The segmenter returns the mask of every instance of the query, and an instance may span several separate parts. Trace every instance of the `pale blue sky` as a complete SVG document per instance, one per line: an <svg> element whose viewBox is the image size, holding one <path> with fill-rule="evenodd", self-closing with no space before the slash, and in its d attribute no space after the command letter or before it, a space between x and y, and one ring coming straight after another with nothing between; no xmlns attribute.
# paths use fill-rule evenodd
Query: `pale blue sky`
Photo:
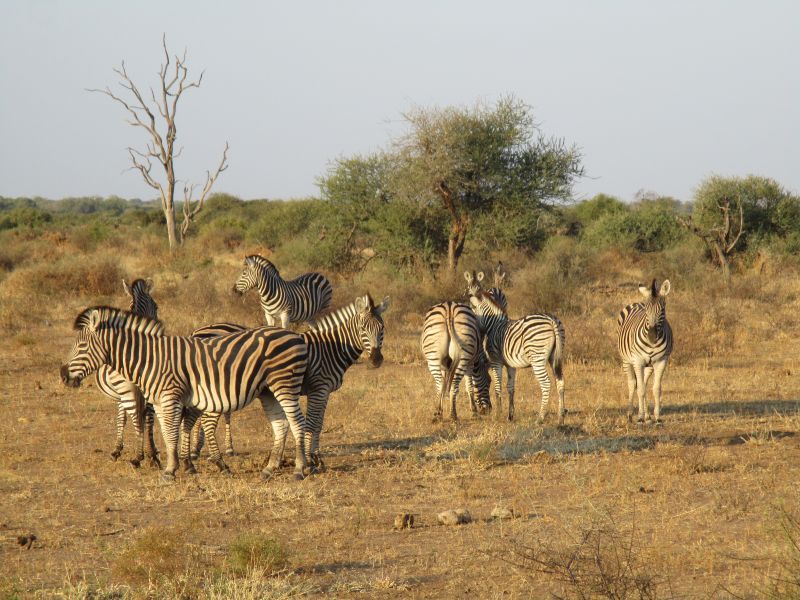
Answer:
<svg viewBox="0 0 800 600"><path fill-rule="evenodd" d="M582 148L588 177L575 186L578 198L602 191L630 200L640 188L689 200L695 187L709 174L771 176L794 192L800 192L800 2L790 1L687 0L656 2L627 0L557 2L371 1L224 2L3 0L0 4L0 195L59 197L93 195L151 198L153 192L129 166L126 145L144 145L143 131L126 126L122 109L105 97L83 89L115 84L113 69L123 58L140 88L156 85L163 31L172 52L188 48L189 68L206 71L202 87L184 96L178 117L178 144L186 147L177 164L178 178L197 181L218 162L226 139L230 142L230 166L214 188L246 198L291 198L318 193L315 181L335 157L379 150L402 128L400 113L414 105L470 105L511 93L531 105L544 133L560 136Z"/></svg>

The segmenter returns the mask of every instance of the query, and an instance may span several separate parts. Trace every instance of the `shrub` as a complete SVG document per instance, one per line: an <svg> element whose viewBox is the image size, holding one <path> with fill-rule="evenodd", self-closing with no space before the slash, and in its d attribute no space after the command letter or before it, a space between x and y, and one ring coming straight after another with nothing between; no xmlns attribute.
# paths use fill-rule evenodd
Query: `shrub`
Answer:
<svg viewBox="0 0 800 600"><path fill-rule="evenodd" d="M253 570L263 571L269 574L281 570L286 566L288 554L278 541L260 534L241 534L229 546L228 560L233 571L239 574L245 574Z"/></svg>
<svg viewBox="0 0 800 600"><path fill-rule="evenodd" d="M159 580L175 578L185 573L195 561L196 555L185 541L185 534L176 528L153 527L144 531L142 535L121 552L112 562L112 572L125 582L136 585L145 585L158 582Z"/></svg>

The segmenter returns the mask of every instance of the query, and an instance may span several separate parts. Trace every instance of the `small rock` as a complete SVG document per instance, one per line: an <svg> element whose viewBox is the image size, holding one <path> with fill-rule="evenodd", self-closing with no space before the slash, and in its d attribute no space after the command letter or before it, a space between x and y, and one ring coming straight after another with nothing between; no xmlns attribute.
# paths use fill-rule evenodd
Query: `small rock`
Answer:
<svg viewBox="0 0 800 600"><path fill-rule="evenodd" d="M510 509L502 507L495 507L490 514L490 518L494 519L503 520L513 519L517 516L513 510L514 509Z"/></svg>
<svg viewBox="0 0 800 600"><path fill-rule="evenodd" d="M464 509L457 509L455 510L449 510L439 513L437 517L438 522L443 525L456 525L470 523L472 520L470 513Z"/></svg>
<svg viewBox="0 0 800 600"><path fill-rule="evenodd" d="M414 515L407 513L400 513L395 516L394 520L393 529L397 530L408 529L412 529L414 526Z"/></svg>

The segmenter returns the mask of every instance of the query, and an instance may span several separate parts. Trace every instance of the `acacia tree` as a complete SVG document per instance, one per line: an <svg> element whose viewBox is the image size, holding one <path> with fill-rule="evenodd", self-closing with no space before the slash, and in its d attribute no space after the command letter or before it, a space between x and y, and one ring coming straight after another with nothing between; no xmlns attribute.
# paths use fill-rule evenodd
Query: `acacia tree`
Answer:
<svg viewBox="0 0 800 600"><path fill-rule="evenodd" d="M738 215L731 215L731 197L724 197L716 204L719 212L719 222L717 226L705 228L697 225L691 218L685 218L681 216L676 216L677 221L694 234L702 239L711 253L714 261L721 267L725 281L730 281L730 257L741 237L744 230L744 215L742 201L737 198L735 203Z"/></svg>
<svg viewBox="0 0 800 600"><path fill-rule="evenodd" d="M129 114L128 124L145 130L149 138L143 150L127 147L133 169L138 170L147 184L159 192L162 210L165 216L170 250L174 251L179 241L183 244L191 223L203 207L206 199L218 176L228 167L227 154L229 147L226 141L220 162L214 172L206 171L206 178L198 197L194 199L194 192L199 186L186 181L183 186L182 221L179 231L176 226L175 193L178 181L175 171L175 160L180 156L182 149L174 150L177 137L176 116L179 101L185 91L200 87L204 73L196 80L189 80L189 73L186 64L186 52L181 56L175 55L171 60L164 36L162 40L164 59L159 71L159 90L149 89L149 104L140 90L127 73L124 60L114 71L119 77L119 85L124 91L120 96L109 88L87 90L104 94L124 107ZM163 180L153 171L153 160L162 167L164 174Z"/></svg>
<svg viewBox="0 0 800 600"><path fill-rule="evenodd" d="M450 271L456 271L473 219L481 214L502 213L513 219L542 209L550 201L569 198L574 180L583 174L579 150L556 138L544 138L535 124L528 106L510 97L502 99L494 106L479 104L472 108L416 108L403 115L408 127L406 134L390 142L388 149L371 156L339 159L319 182L323 197L349 214L359 213L366 229L395 229L398 235L407 235L418 244L417 252L425 255L432 250L446 255ZM399 214L407 215L407 231L398 231ZM343 207L358 204L359 211L347 210ZM498 228L507 224L498 222ZM443 236L444 247L439 245Z"/></svg>

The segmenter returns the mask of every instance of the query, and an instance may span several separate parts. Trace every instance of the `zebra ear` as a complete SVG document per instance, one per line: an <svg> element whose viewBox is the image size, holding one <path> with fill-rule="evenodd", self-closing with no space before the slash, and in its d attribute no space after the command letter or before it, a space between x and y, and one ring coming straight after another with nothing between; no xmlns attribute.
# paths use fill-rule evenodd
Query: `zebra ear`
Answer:
<svg viewBox="0 0 800 600"><path fill-rule="evenodd" d="M669 281L670 280L665 280L661 285L658 294L660 297L664 297L668 295L671 289L671 285Z"/></svg>
<svg viewBox="0 0 800 600"><path fill-rule="evenodd" d="M145 280L146 289L147 293L149 293L153 290L154 284L153 280L149 278Z"/></svg>
<svg viewBox="0 0 800 600"><path fill-rule="evenodd" d="M643 297L650 298L652 293L651 288L650 286L643 285L639 285L638 289L640 293Z"/></svg>
<svg viewBox="0 0 800 600"><path fill-rule="evenodd" d="M477 273L477 278L478 282L482 282L484 278L484 274L482 271Z"/></svg>
<svg viewBox="0 0 800 600"><path fill-rule="evenodd" d="M132 292L129 286L125 280L124 277L122 280L123 288L125 292L128 296L132 297Z"/></svg>
<svg viewBox="0 0 800 600"><path fill-rule="evenodd" d="M390 300L389 296L385 296L382 301L381 305L376 308L375 311L377 315L381 315L388 309L390 304Z"/></svg>
<svg viewBox="0 0 800 600"><path fill-rule="evenodd" d="M355 301L355 306L358 312L363 312L368 309L368 301L363 297L357 297Z"/></svg>
<svg viewBox="0 0 800 600"><path fill-rule="evenodd" d="M94 333L98 328L100 324L100 312L97 310L93 310L89 316L89 330Z"/></svg>
<svg viewBox="0 0 800 600"><path fill-rule="evenodd" d="M466 271L465 270L464 275L465 278L468 283L472 283L473 277L472 273L468 272L470 271Z"/></svg>

